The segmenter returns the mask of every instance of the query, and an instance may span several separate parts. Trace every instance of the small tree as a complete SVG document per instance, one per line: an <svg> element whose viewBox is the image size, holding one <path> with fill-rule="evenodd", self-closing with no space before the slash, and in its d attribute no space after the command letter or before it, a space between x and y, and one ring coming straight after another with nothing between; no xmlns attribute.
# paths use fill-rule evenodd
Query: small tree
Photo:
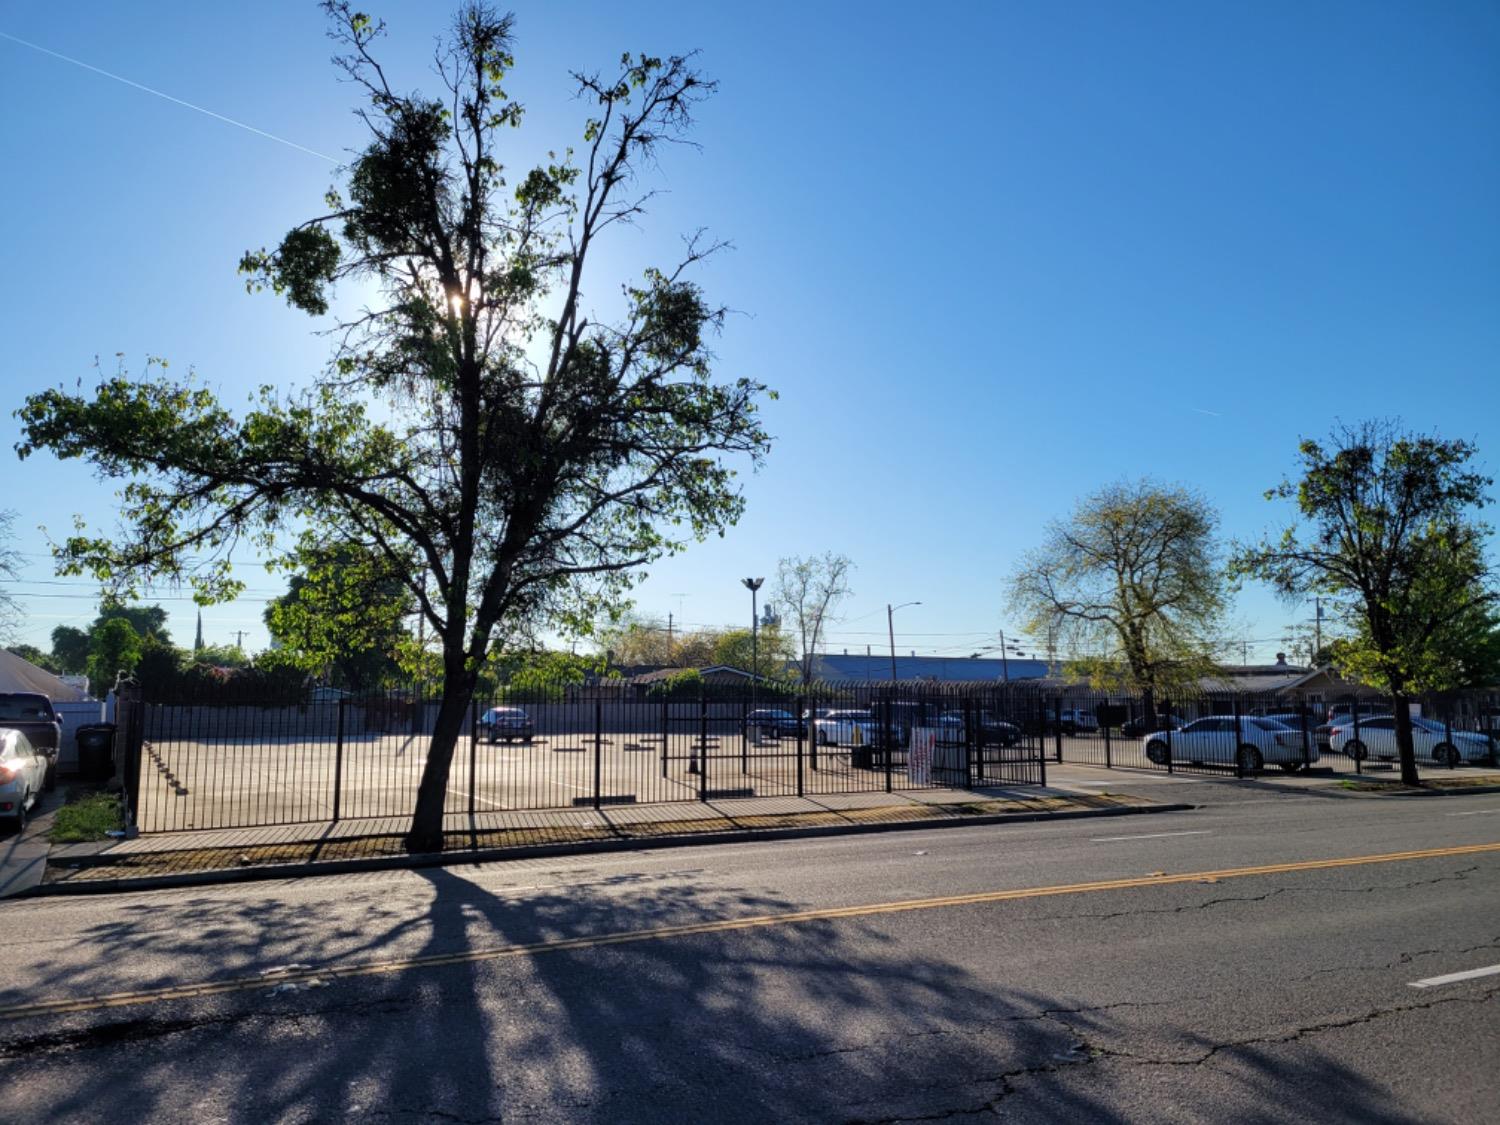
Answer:
<svg viewBox="0 0 1500 1125"><path fill-rule="evenodd" d="M1474 515L1486 502L1490 479L1467 467L1477 451L1471 442L1407 433L1393 422L1368 422L1335 430L1327 442L1305 441L1300 445L1300 473L1265 493L1268 499L1293 502L1297 517L1278 538L1238 548L1231 563L1234 576L1263 580L1289 599L1324 593L1346 600L1351 635L1335 643L1334 654L1343 673L1392 695L1403 782L1418 784L1409 707L1413 694L1462 686L1489 636L1496 596L1483 545L1490 529Z"/></svg>
<svg viewBox="0 0 1500 1125"><path fill-rule="evenodd" d="M106 620L92 632L88 675L96 693L109 690L117 681L118 675L133 673L142 653L142 639L126 618L114 617Z"/></svg>
<svg viewBox="0 0 1500 1125"><path fill-rule="evenodd" d="M801 656L801 680L804 685L811 683L813 672L812 663L823 636L825 625L833 619L838 607L851 593L848 581L853 565L849 557L829 551L820 556L782 558L779 563L774 598L789 616Z"/></svg>
<svg viewBox="0 0 1500 1125"><path fill-rule="evenodd" d="M726 665L764 677L781 677L790 663L795 659L795 648L791 637L774 625L759 628L757 639L750 629L738 628L723 630L716 638L712 653L712 663Z"/></svg>
<svg viewBox="0 0 1500 1125"><path fill-rule="evenodd" d="M388 558L343 544L313 545L298 554L296 569L290 576L288 593L269 602L263 614L268 631L286 657L309 672L326 677L339 686L362 693L396 678L404 670L412 670L415 642L404 622L418 611L403 574L391 570Z"/></svg>
<svg viewBox="0 0 1500 1125"><path fill-rule="evenodd" d="M1043 546L1026 556L1011 580L1010 604L1030 632L1055 636L1058 642L1092 654L1071 661L1072 669L1102 687L1123 686L1143 693L1149 718L1154 717L1155 703L1165 690L1191 685L1213 669L1213 638L1225 606L1223 572L1214 538L1218 515L1200 495L1187 489L1143 481L1115 484L1081 500L1070 519L1049 525Z"/></svg>
<svg viewBox="0 0 1500 1125"><path fill-rule="evenodd" d="M54 664L65 674L79 674L86 673L88 666L90 646L90 632L73 626L58 625L51 632L51 654Z"/></svg>
<svg viewBox="0 0 1500 1125"><path fill-rule="evenodd" d="M770 444L756 413L765 388L752 380L715 381L710 340L725 318L692 279L692 269L720 245L690 238L680 261L623 287L617 312L588 303L613 287L597 274L607 235L645 214L636 179L668 146L688 140L694 108L715 89L685 57L624 56L615 75L575 74L588 113L577 163L569 150L513 177L503 166L505 136L524 116L503 88L512 60L512 21L478 2L463 5L436 54L440 96L399 92L375 57L383 26L340 0L325 0L343 71L368 100L360 114L370 139L348 168L346 191L329 190L325 210L291 230L274 250L249 251L240 263L251 287L269 287L309 315L328 314L330 285L347 278L366 281L373 305L337 324L330 366L305 393L267 389L242 417L191 378L175 381L155 362L145 378L104 378L89 398L61 388L29 397L22 411L21 456L42 449L91 460L105 476L130 480L120 499L125 541L77 534L59 548L64 572L89 572L120 585L191 577L200 600L223 600L238 592L229 552L245 537L270 552L301 529L303 546L338 543L383 556L414 597L439 649L442 692L406 842L412 851L439 851L453 750L492 642L593 620L650 561L736 522L744 504L726 454L758 461Z"/></svg>

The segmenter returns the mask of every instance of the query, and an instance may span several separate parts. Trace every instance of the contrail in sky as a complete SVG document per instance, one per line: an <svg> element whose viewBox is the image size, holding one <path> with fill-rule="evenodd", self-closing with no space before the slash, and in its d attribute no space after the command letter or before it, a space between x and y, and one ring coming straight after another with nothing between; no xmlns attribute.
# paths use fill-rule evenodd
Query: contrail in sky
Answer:
<svg viewBox="0 0 1500 1125"><path fill-rule="evenodd" d="M1195 412L1205 415L1218 418L1223 417L1222 413L1212 411L1200 408L1190 407L1189 409Z"/></svg>
<svg viewBox="0 0 1500 1125"><path fill-rule="evenodd" d="M332 163L339 163L335 158L247 124L134 81L4 32L0 30L0 37L113 80L270 140Z"/></svg>

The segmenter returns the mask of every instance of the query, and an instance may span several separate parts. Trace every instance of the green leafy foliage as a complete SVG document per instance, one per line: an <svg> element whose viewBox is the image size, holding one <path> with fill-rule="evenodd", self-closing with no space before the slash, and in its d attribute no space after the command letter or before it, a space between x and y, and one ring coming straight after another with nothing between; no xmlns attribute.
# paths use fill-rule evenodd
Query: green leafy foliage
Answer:
<svg viewBox="0 0 1500 1125"><path fill-rule="evenodd" d="M91 635L88 675L96 694L112 688L119 676L133 674L142 651L142 638L123 616L106 619Z"/></svg>
<svg viewBox="0 0 1500 1125"><path fill-rule="evenodd" d="M1484 547L1490 529L1476 514L1487 505L1491 480L1468 466L1478 451L1471 442L1411 433L1390 422L1369 422L1336 430L1326 442L1304 441L1299 449L1300 473L1267 492L1267 498L1293 503L1297 519L1276 538L1238 547L1230 566L1236 578L1263 580L1288 599L1327 594L1341 601L1347 634L1334 645L1335 661L1346 674L1395 697L1403 781L1418 781L1404 702L1413 693L1443 690L1477 682L1489 674L1497 595Z"/></svg>

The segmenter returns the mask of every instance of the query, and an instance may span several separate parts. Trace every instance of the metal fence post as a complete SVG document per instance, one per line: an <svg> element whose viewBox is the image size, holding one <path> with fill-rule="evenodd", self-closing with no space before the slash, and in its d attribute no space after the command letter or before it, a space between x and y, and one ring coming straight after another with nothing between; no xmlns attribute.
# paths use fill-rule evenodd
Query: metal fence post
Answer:
<svg viewBox="0 0 1500 1125"><path fill-rule="evenodd" d="M1174 758L1172 737L1173 731L1173 717L1168 713L1165 722L1165 740L1167 752L1166 757L1166 768L1169 775L1174 773Z"/></svg>
<svg viewBox="0 0 1500 1125"><path fill-rule="evenodd" d="M974 755L975 741L978 735L972 698L966 697L964 703L964 742L965 764L965 787L972 789L976 784Z"/></svg>
<svg viewBox="0 0 1500 1125"><path fill-rule="evenodd" d="M705 687L700 687L700 714L698 748L696 752L699 766L699 801L707 801L708 777L708 708Z"/></svg>
<svg viewBox="0 0 1500 1125"><path fill-rule="evenodd" d="M898 730L895 721L895 715L892 701L888 698L885 708L886 718L886 735L884 749L884 768L885 792L889 793L893 792L893 761Z"/></svg>
<svg viewBox="0 0 1500 1125"><path fill-rule="evenodd" d="M805 724L799 719L805 708L805 697L799 696L796 701L797 712L799 717L796 745L796 790L798 798L804 796L804 739L811 734L811 717Z"/></svg>
<svg viewBox="0 0 1500 1125"><path fill-rule="evenodd" d="M332 820L337 823L341 817L341 799L345 722L345 697L341 694L338 700L333 790Z"/></svg>
<svg viewBox="0 0 1500 1125"><path fill-rule="evenodd" d="M1062 705L1063 697L1059 693L1054 699L1054 743L1055 759L1058 763L1062 763L1062 744L1063 734Z"/></svg>
<svg viewBox="0 0 1500 1125"><path fill-rule="evenodd" d="M476 786L478 730L478 698L471 695L470 706L470 744L468 790L468 815L472 819L476 812Z"/></svg>
<svg viewBox="0 0 1500 1125"><path fill-rule="evenodd" d="M661 705L661 723L662 745L660 766L662 778L668 777L668 753L670 742L670 723L668 694L664 688Z"/></svg>
<svg viewBox="0 0 1500 1125"><path fill-rule="evenodd" d="M597 811L601 805L602 771L602 699L596 692L594 722L593 787L593 807Z"/></svg>
<svg viewBox="0 0 1500 1125"><path fill-rule="evenodd" d="M1299 723L1302 735L1303 759L1304 769L1309 769L1311 765L1310 724L1307 706L1305 699L1300 699L1298 705Z"/></svg>
<svg viewBox="0 0 1500 1125"><path fill-rule="evenodd" d="M1448 759L1450 769L1456 768L1460 757L1456 744L1453 742L1451 722L1451 710L1445 707L1444 728L1445 740L1451 749L1451 753Z"/></svg>
<svg viewBox="0 0 1500 1125"><path fill-rule="evenodd" d="M1353 741L1361 747L1355 757L1357 775L1363 773L1362 763L1367 752L1360 740L1359 716L1358 703L1353 704ZM1398 724L1393 721L1393 728Z"/></svg>
<svg viewBox="0 0 1500 1125"><path fill-rule="evenodd" d="M741 774L748 774L748 739L742 735L741 740ZM742 698L740 702L741 718L741 729L744 733L749 714L747 702Z"/></svg>
<svg viewBox="0 0 1500 1125"><path fill-rule="evenodd" d="M1047 765L1045 747L1045 705L1042 704L1042 717L1043 729L1042 736L1038 741L1037 745L1036 762L1039 768L1040 779L1039 783L1044 787L1047 783L1046 772ZM1029 744L1030 735L1022 734Z"/></svg>
<svg viewBox="0 0 1500 1125"><path fill-rule="evenodd" d="M1110 729L1110 724L1106 722L1100 722L1103 731L1106 768L1112 768L1112 747ZM1106 700L1107 709L1105 713L1106 718L1115 718L1115 713Z"/></svg>
<svg viewBox="0 0 1500 1125"><path fill-rule="evenodd" d="M1236 777L1242 779L1247 776L1241 761L1240 748L1243 736L1242 723L1242 709L1239 694L1232 696L1231 709L1233 720L1233 748Z"/></svg>

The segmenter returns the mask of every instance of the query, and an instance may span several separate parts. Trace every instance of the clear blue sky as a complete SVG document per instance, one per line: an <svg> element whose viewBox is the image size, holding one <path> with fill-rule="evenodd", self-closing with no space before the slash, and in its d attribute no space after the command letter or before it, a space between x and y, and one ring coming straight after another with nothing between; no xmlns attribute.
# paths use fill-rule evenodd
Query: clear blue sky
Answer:
<svg viewBox="0 0 1500 1125"><path fill-rule="evenodd" d="M836 549L856 560L855 593L832 647L883 645L885 602L923 601L898 615L901 650L972 652L1005 626L1002 580L1048 519L1103 482L1143 474L1199 486L1220 509L1227 534L1253 536L1280 516L1260 495L1290 467L1298 436L1323 434L1336 418L1400 415L1409 425L1477 439L1492 470L1500 457L1500 6L1478 0L1219 3L776 4L516 4L520 42L512 91L529 105L515 161L576 142L586 110L571 99L568 69L608 67L622 50L698 50L722 91L701 113L702 153L674 153L659 172L665 195L645 226L613 250L621 272L670 256L680 233L703 225L738 247L703 275L710 292L738 310L719 347L724 375L755 375L782 392L767 414L777 442L765 470L744 480L749 513L734 531L655 568L636 598L642 613L713 625L749 617L741 576L773 573L778 556ZM247 297L234 268L239 255L313 213L332 175L327 162L0 38L0 232L5 250L2 441L15 443L14 407L29 389L89 377L93 357L161 355L199 371L236 401L255 383L306 381L327 354L313 323L269 296ZM340 156L363 144L350 89L336 81L315 4L279 1L259 6L12 2L0 7L1 30L324 153ZM78 465L0 459L0 507L14 508L27 561L22 638L43 645L54 624L93 617L91 587L52 579L39 524L62 534L75 511L108 526L111 494ZM425 68L444 4L371 3L393 28L384 50L400 83L432 85ZM209 641L262 646L261 599L283 586L254 570L249 599L204 611ZM1301 612L1248 590L1232 620L1237 634L1270 639ZM193 608L170 600L176 640L191 641Z"/></svg>

